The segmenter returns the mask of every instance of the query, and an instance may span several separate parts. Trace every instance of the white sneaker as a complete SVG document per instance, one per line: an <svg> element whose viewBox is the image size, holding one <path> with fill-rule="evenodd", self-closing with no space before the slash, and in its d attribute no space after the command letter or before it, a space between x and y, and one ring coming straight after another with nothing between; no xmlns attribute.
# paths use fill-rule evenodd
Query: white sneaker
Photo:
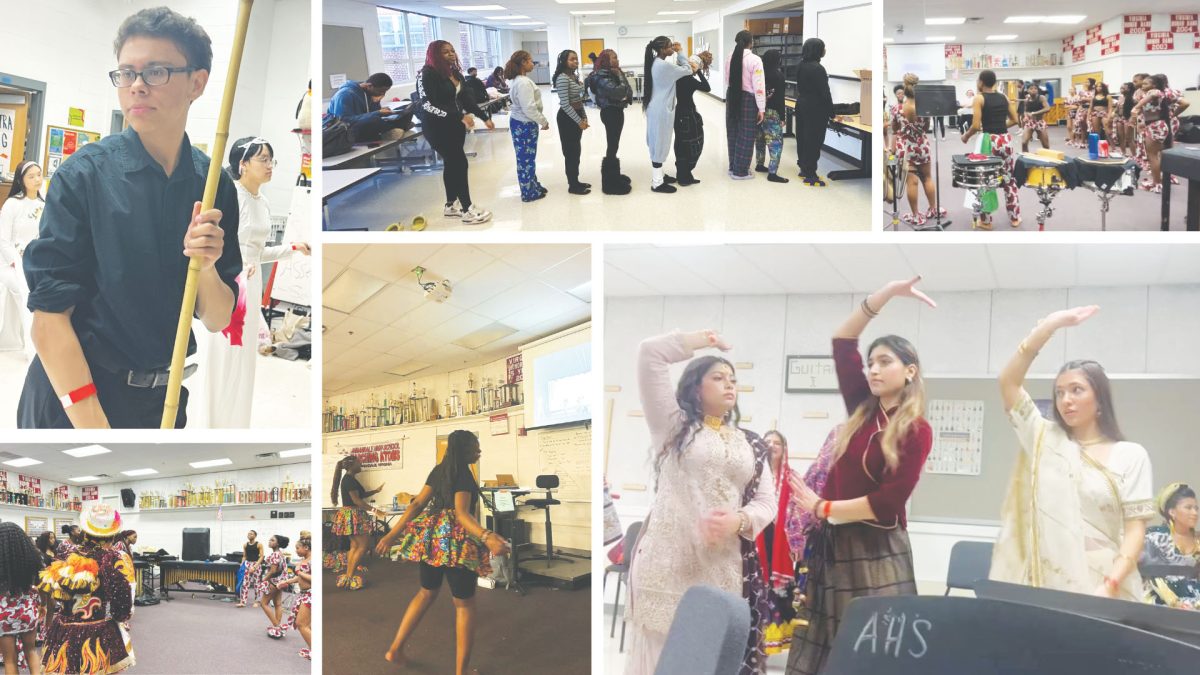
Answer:
<svg viewBox="0 0 1200 675"><path fill-rule="evenodd" d="M492 213L474 204L466 210L462 212L461 216L463 224L468 225L483 224L492 218Z"/></svg>
<svg viewBox="0 0 1200 675"><path fill-rule="evenodd" d="M462 217L462 212L460 203L457 199L452 203L446 205L444 211L444 217L449 218L458 218Z"/></svg>

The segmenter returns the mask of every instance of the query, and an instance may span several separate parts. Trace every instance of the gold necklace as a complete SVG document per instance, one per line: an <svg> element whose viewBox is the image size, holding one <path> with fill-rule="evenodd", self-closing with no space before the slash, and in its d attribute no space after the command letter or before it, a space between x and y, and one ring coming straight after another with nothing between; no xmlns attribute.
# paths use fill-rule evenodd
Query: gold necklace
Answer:
<svg viewBox="0 0 1200 675"><path fill-rule="evenodd" d="M1076 440L1077 444L1085 448L1090 447L1104 443L1108 440L1102 436L1098 438L1086 441L1080 440Z"/></svg>
<svg viewBox="0 0 1200 675"><path fill-rule="evenodd" d="M705 415L703 422L705 426L715 431L720 431L723 424L723 418L709 415Z"/></svg>
<svg viewBox="0 0 1200 675"><path fill-rule="evenodd" d="M1185 552L1183 548L1177 540L1173 542L1176 548L1182 555L1189 556L1196 556L1200 551L1200 542L1197 541L1193 532L1192 544L1191 551ZM1178 531L1174 535L1179 536Z"/></svg>

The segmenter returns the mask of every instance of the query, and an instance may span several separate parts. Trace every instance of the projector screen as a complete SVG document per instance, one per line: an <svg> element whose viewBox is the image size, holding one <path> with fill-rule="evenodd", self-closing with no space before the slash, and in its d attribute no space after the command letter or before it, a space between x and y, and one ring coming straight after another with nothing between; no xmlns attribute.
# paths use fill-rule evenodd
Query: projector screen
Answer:
<svg viewBox="0 0 1200 675"><path fill-rule="evenodd" d="M905 74L911 72L916 74L922 82L941 81L946 79L945 58L945 46L942 42L931 44L899 44L887 45L888 82L901 82Z"/></svg>
<svg viewBox="0 0 1200 675"><path fill-rule="evenodd" d="M816 36L826 43L826 55L821 61L829 76L857 77L855 70L872 69L872 50L873 40L856 38L865 34L871 34L873 25L872 6L868 1L863 4L822 11L816 14Z"/></svg>
<svg viewBox="0 0 1200 675"><path fill-rule="evenodd" d="M592 396L591 361L591 343L588 341L560 350L534 356L532 364L532 373L526 376L533 379L532 400L526 399L527 416L532 405L532 423L528 428L535 428L591 420L590 401Z"/></svg>

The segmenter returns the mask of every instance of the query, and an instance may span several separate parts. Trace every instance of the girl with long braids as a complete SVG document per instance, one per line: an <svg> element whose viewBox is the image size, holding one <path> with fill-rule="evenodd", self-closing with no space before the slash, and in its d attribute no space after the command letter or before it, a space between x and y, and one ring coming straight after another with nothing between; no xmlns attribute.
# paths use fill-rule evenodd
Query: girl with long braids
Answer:
<svg viewBox="0 0 1200 675"><path fill-rule="evenodd" d="M26 534L15 522L0 523L0 652L2 656L6 675L18 674L18 648L22 652L32 674L42 673L41 661L36 642L40 600L36 588L40 572L43 568L42 556Z"/></svg>
<svg viewBox="0 0 1200 675"><path fill-rule="evenodd" d="M275 585L281 590L297 583L300 591L293 603L292 610L280 628L285 631L293 628L299 631L307 646L299 651L299 656L311 661L311 619L312 601L311 584L312 580L311 555L311 539L302 535L297 541L296 552L302 561L294 568L293 575L281 580Z"/></svg>
<svg viewBox="0 0 1200 675"><path fill-rule="evenodd" d="M1145 545L1139 560L1139 565L1157 565L1172 566L1184 569L1200 566L1200 540L1197 535L1197 525L1200 520L1200 509L1195 491L1186 484L1176 482L1165 487L1156 498L1156 507L1165 524L1147 528ZM1181 574L1162 577L1144 579L1146 598L1154 603L1183 609L1200 610L1200 580Z"/></svg>
<svg viewBox="0 0 1200 675"><path fill-rule="evenodd" d="M268 542L271 552L266 555L262 563L263 573L258 585L258 591L261 597L261 607L271 624L267 629L268 636L277 639L285 636L281 624L283 617L282 588L277 585L287 572L287 558L284 552L289 542L289 538L281 535L273 535Z"/></svg>
<svg viewBox="0 0 1200 675"><path fill-rule="evenodd" d="M435 40L428 45L425 62L418 75L416 91L420 106L417 111L424 135L444 161L443 180L446 198L444 218L460 218L462 223L468 225L481 224L491 219L492 213L473 203L470 195L467 159L464 146L466 137L466 131L475 127L475 117L481 119L489 130L494 129L494 124L489 113L480 107L467 87L463 86L464 78L455 49L451 43L443 40Z"/></svg>
<svg viewBox="0 0 1200 675"><path fill-rule="evenodd" d="M479 488L471 468L481 456L478 438L467 430L454 430L448 437L446 451L441 461L430 471L424 486L395 525L377 544L376 551L381 557L393 553L395 558L419 563L421 589L409 604L385 657L392 665L404 665L404 646L439 593L444 579L450 587L456 614L456 675L464 675L468 670L473 642L475 615L474 596L478 577L491 574L490 557L506 554L510 549L507 541L478 523Z"/></svg>
<svg viewBox="0 0 1200 675"><path fill-rule="evenodd" d="M510 120L510 130L516 158L517 177L523 202L537 201L549 193L540 183L536 174L536 159L539 130L549 130L549 123L543 113L540 89L528 76L534 67L532 55L523 49L512 54L505 66L505 76L510 82L511 101Z"/></svg>
<svg viewBox="0 0 1200 675"><path fill-rule="evenodd" d="M998 376L1002 399L1020 446L1001 513L1001 527L993 552L989 578L1000 581L1140 602L1144 590L1136 562L1144 544L1146 521L1154 516L1151 463L1144 446L1125 440L1118 423L1109 380L1100 364L1087 360L1068 362L1061 367L1053 383L1051 419L1046 419L1022 384L1040 349L1061 329L1080 325L1100 309L1095 305L1059 310L1043 318L1024 339Z"/></svg>
<svg viewBox="0 0 1200 675"><path fill-rule="evenodd" d="M647 120L647 139L652 165L652 191L671 194L677 190L672 184L676 182L675 178L664 174L662 166L671 150L675 118L677 81L694 73L697 69L677 48L678 43L673 43L667 36L658 36L648 43L645 50L644 67L644 87L642 104Z"/></svg>
<svg viewBox="0 0 1200 675"><path fill-rule="evenodd" d="M753 175L750 171L751 156L753 152L756 132L764 118L766 107L766 85L762 59L753 53L753 39L750 31L742 30L736 34L734 50L727 63L726 76L726 123L730 176L737 180L752 179Z"/></svg>
<svg viewBox="0 0 1200 675"><path fill-rule="evenodd" d="M584 104L585 97L584 86L578 75L579 59L577 53L571 50L565 50L558 55L556 69L551 81L559 98L559 108L557 119L564 160L564 166L569 186L568 193L580 195L589 194L591 184L579 182L579 168L582 134L589 126Z"/></svg>
<svg viewBox="0 0 1200 675"><path fill-rule="evenodd" d="M656 490L651 511L642 528L629 577L630 598L625 617L632 625L631 650L625 666L627 675L649 675L655 672L671 622L684 592L693 585L704 584L747 598L752 625L739 675L752 675L766 671L764 628L771 610L754 540L775 517L777 504L767 445L754 433L740 428L735 368L729 360L712 354L692 359L696 350L714 348L727 352L732 347L712 330L685 333L677 332L643 340L638 351L638 378L640 399L655 452ZM676 385L671 384L670 366L690 359Z"/></svg>
<svg viewBox="0 0 1200 675"><path fill-rule="evenodd" d="M262 577L262 561L264 557L264 551L262 543L257 540L257 534L255 530L249 530L247 537L247 541L243 546L243 558L240 568L242 573L241 586L239 594L239 602L234 606L240 608L245 607L252 594L257 594L257 589ZM253 606L258 607L259 603L256 595Z"/></svg>
<svg viewBox="0 0 1200 675"><path fill-rule="evenodd" d="M888 335L875 339L868 348L865 369L857 340L869 322L893 299L909 296L936 308L934 301L914 287L921 277L905 281L892 281L863 300L833 335L832 348L838 382L849 418L837 435L833 462L819 496L796 473L789 479L796 509L809 512L825 522L809 539L805 616L807 623L795 628L787 665L787 675L812 675L822 671L846 608L855 597L917 595L905 505L916 486L932 446L932 430L925 418L925 393L920 362L915 347L903 337Z"/></svg>
<svg viewBox="0 0 1200 675"><path fill-rule="evenodd" d="M678 184L683 187L701 182L692 173L703 150L704 142L703 120L694 103L693 96L696 91L711 92L711 87L706 76L712 60L711 52L703 52L690 58L689 62L697 68L693 76L680 78L676 83L676 91L677 101L675 114L674 145Z"/></svg>
<svg viewBox="0 0 1200 675"><path fill-rule="evenodd" d="M364 583L362 575L366 570L365 566L360 564L367 553L374 528L374 522L370 516L372 512L381 518L386 518L386 513L368 504L366 499L382 491L382 484L374 490L368 492L356 477L361 471L361 464L355 455L346 455L336 464L330 499L335 507L339 504L339 491L341 507L334 516L332 535L349 537L350 545L345 572L337 577L336 584L337 588L361 589Z"/></svg>

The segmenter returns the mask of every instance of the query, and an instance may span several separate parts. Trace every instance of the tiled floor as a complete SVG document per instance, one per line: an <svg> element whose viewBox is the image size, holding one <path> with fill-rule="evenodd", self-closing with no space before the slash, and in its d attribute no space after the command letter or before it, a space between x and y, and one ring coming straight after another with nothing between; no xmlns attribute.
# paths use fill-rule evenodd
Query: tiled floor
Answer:
<svg viewBox="0 0 1200 675"><path fill-rule="evenodd" d="M589 117L596 125L584 133L580 180L593 184L592 194L581 196L568 194L555 115L557 98L543 86L543 104L552 127L540 135L536 173L551 194L535 203L521 203L515 172L515 158L508 130L469 134L466 149L477 154L469 159L471 196L478 205L495 213L491 223L465 227L457 220L442 218L444 194L440 172L422 175L383 173L335 197L329 208L331 227L383 229L395 221L408 222L417 214L425 215L429 230L649 230L866 230L870 228L871 179L832 181L824 188L804 187L797 178L795 139L785 139L779 175L791 179L789 184L768 183L765 174L754 174L754 180L736 181L729 178L723 103L701 93L694 98L705 121L705 146L695 174L702 182L667 195L650 192L651 169L645 137L645 117L639 105L626 109L620 152L622 172L632 178L634 190L624 197L601 194L599 169L605 150L605 132L597 111L589 107ZM821 174L851 167L825 154L819 168ZM668 174L675 175L673 155L663 167Z"/></svg>

